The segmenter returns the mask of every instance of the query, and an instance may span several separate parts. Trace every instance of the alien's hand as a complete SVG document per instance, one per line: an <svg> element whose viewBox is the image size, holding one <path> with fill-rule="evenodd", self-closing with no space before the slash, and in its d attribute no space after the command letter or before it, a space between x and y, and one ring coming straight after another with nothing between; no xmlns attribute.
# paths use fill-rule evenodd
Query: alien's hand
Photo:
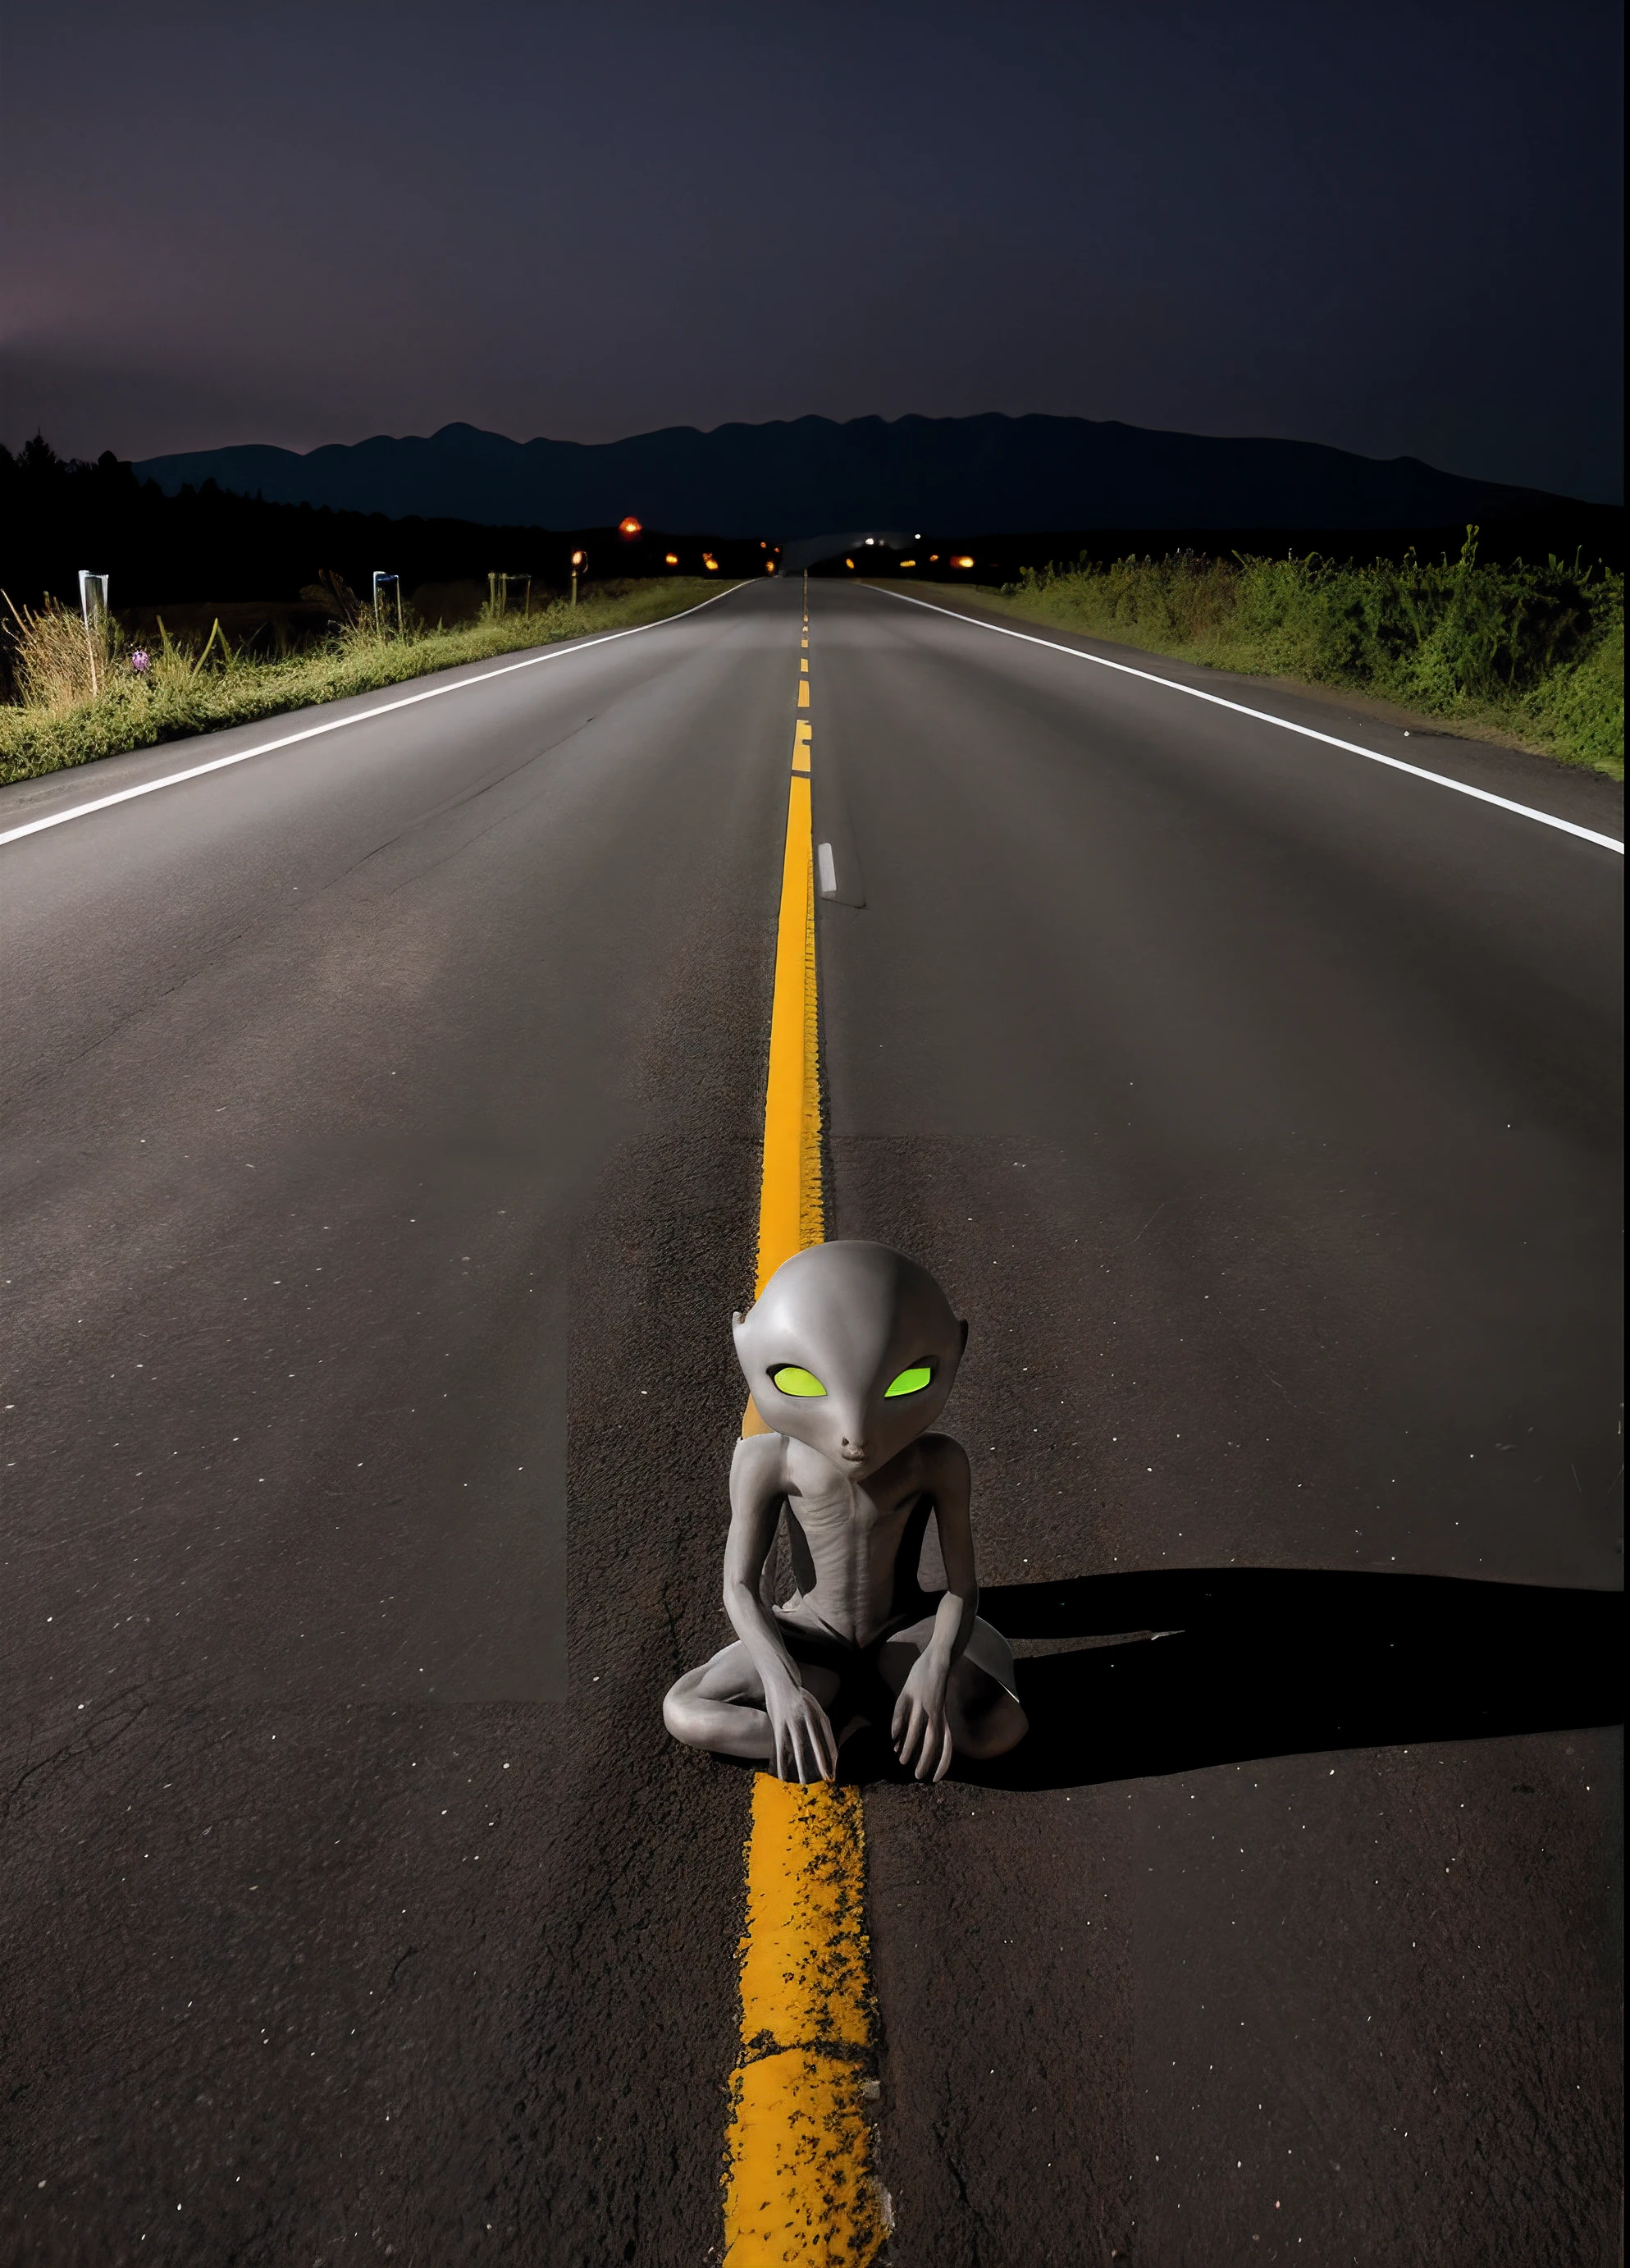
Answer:
<svg viewBox="0 0 1630 2268"><path fill-rule="evenodd" d="M804 1687L780 1683L767 1689L766 1705L774 1737L773 1759L777 1775L783 1780L797 1779L802 1784L834 1778L838 1747L830 1723L819 1702Z"/></svg>
<svg viewBox="0 0 1630 2268"><path fill-rule="evenodd" d="M921 1781L943 1779L951 1761L953 1744L944 1707L948 1672L933 1663L928 1653L920 1655L906 1678L893 1712L891 1732L898 1759Z"/></svg>

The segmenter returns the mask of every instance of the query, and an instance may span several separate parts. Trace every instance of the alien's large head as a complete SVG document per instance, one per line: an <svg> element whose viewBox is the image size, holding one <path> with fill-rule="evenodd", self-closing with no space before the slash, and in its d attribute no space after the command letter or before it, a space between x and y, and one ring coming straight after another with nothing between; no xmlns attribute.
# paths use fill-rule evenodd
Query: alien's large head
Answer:
<svg viewBox="0 0 1630 2268"><path fill-rule="evenodd" d="M733 1318L736 1349L758 1411L770 1430L805 1442L856 1479L877 1469L934 1423L947 1400L966 1340L966 1325L956 1319L943 1292L926 1270L909 1259L877 1243L838 1240L799 1252L778 1268L749 1312Z"/></svg>

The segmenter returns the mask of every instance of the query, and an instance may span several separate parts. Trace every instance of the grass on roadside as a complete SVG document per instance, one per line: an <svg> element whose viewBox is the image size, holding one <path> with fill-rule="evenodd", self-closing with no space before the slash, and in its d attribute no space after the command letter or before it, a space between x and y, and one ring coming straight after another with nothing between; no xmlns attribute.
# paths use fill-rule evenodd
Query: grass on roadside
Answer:
<svg viewBox="0 0 1630 2268"><path fill-rule="evenodd" d="M1020 616L1206 666L1365 693L1621 779L1624 753L1624 589L1622 574L1552 559L1544 566L1480 564L1473 530L1457 560L1352 563L1305 559L1170 557L1048 568L981 598Z"/></svg>
<svg viewBox="0 0 1630 2268"><path fill-rule="evenodd" d="M425 674L565 639L659 621L719 593L716 578L674 578L621 584L586 593L576 608L560 600L526 615L488 608L477 622L453 630L409 622L400 633L393 622L376 629L371 612L354 607L323 645L294 657L261 660L233 651L217 626L202 651L185 649L165 635L154 648L132 647L111 616L87 626L78 614L50 600L37 610L5 603L3 611L17 702L0 707L0 785L100 758L393 685Z"/></svg>

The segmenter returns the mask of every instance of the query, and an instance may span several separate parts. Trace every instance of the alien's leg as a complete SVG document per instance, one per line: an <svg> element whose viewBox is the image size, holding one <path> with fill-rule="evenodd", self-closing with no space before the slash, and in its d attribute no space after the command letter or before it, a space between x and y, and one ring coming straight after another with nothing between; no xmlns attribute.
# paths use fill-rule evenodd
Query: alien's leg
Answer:
<svg viewBox="0 0 1630 2268"><path fill-rule="evenodd" d="M956 1752L973 1761L985 1761L1007 1753L1024 1738L1030 1723L1014 1690L1016 1678L1010 1641L981 1618L977 1617L966 1646L952 1668L946 1689L946 1715ZM878 1652L877 1670L896 1698L915 1661L933 1637L935 1618L928 1617L890 1635Z"/></svg>
<svg viewBox="0 0 1630 2268"><path fill-rule="evenodd" d="M738 1640L677 1681L664 1700L664 1720L671 1734L683 1743L714 1752L758 1761L770 1761L774 1752L772 1727L764 1705L763 1685L745 1645ZM841 1681L831 1669L799 1662L804 1686L826 1710L835 1698Z"/></svg>

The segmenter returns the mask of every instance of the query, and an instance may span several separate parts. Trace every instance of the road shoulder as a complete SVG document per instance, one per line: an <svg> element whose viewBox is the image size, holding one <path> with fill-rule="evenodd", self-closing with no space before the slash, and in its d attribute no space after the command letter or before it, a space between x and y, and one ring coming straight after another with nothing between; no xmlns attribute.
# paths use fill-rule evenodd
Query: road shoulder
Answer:
<svg viewBox="0 0 1630 2268"><path fill-rule="evenodd" d="M1143 673L1150 678L1210 695L1311 731L1356 742L1376 752L1622 840L1624 836L1624 784L1498 740L1472 737L1469 727L1409 711L1371 696L1215 669L1136 647L1076 633L1011 612L988 595L936 585L921 588L877 579L870 586L896 598Z"/></svg>

